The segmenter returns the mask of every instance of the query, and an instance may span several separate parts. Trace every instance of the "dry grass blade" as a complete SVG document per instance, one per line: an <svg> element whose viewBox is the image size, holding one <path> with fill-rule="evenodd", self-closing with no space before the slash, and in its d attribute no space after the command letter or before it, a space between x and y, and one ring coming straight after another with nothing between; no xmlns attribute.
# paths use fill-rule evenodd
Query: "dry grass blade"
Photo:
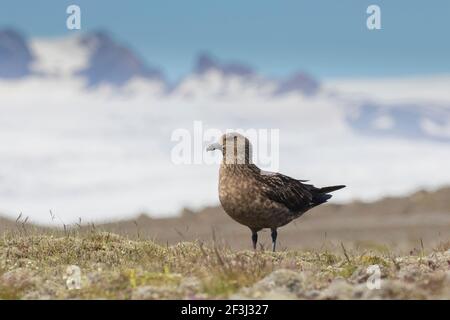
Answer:
<svg viewBox="0 0 450 320"><path fill-rule="evenodd" d="M339 243L341 244L341 247L343 251L344 255L346 259L349 264L351 263L351 261L348 254L346 249L343 243L344 242Z"/></svg>

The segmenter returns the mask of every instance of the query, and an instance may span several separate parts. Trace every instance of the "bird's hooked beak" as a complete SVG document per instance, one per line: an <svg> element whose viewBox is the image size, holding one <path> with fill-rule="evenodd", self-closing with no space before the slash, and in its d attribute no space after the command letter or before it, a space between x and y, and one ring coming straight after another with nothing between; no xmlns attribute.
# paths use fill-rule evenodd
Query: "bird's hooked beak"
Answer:
<svg viewBox="0 0 450 320"><path fill-rule="evenodd" d="M218 150L222 151L223 149L221 144L219 143L214 143L210 145L209 145L206 150L207 151L211 151Z"/></svg>

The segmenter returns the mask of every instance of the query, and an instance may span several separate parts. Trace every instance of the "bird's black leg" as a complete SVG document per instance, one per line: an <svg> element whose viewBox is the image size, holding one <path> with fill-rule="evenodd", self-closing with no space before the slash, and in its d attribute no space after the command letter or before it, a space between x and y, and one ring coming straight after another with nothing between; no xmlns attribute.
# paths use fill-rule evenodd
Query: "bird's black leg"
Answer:
<svg viewBox="0 0 450 320"><path fill-rule="evenodd" d="M253 231L252 230L252 235L253 249L256 250L257 243L258 237L257 232Z"/></svg>
<svg viewBox="0 0 450 320"><path fill-rule="evenodd" d="M277 232L277 230L275 229L271 229L272 245L273 252L275 252L276 248Z"/></svg>

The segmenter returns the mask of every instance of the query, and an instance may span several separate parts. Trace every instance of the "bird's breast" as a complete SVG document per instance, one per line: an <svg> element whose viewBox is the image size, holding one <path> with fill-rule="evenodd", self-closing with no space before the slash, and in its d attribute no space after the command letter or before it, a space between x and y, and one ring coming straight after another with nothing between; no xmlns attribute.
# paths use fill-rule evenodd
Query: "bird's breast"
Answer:
<svg viewBox="0 0 450 320"><path fill-rule="evenodd" d="M223 206L227 209L231 211L235 211L241 208L247 204L253 202L255 198L257 190L253 186L248 179L232 175L220 175L219 184L219 198Z"/></svg>
<svg viewBox="0 0 450 320"><path fill-rule="evenodd" d="M263 195L263 191L252 175L245 172L236 171L232 171L221 168L219 179L219 197L222 207L229 216L240 223L255 229L271 227L275 225L281 214L279 206ZM282 211L286 210L283 207Z"/></svg>

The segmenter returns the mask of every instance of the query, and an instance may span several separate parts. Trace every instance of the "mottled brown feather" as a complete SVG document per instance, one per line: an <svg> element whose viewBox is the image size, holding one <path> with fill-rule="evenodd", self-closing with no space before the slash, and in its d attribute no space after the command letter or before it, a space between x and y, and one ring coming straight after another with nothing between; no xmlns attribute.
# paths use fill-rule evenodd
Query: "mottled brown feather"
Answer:
<svg viewBox="0 0 450 320"><path fill-rule="evenodd" d="M286 224L299 217L305 212L313 207L325 202L332 196L326 193L345 187L341 186L318 188L310 184L305 184L298 180L279 173L265 173L251 162L251 145L247 138L237 134L228 134L222 138L223 152L224 158L221 165L219 175L219 198L222 205L227 214L238 222L249 227L254 232L267 228L275 229ZM236 145L240 138L245 144L242 149L245 155L238 155ZM234 157L226 160L226 147L231 140L234 144L233 152L228 152L228 157Z"/></svg>

